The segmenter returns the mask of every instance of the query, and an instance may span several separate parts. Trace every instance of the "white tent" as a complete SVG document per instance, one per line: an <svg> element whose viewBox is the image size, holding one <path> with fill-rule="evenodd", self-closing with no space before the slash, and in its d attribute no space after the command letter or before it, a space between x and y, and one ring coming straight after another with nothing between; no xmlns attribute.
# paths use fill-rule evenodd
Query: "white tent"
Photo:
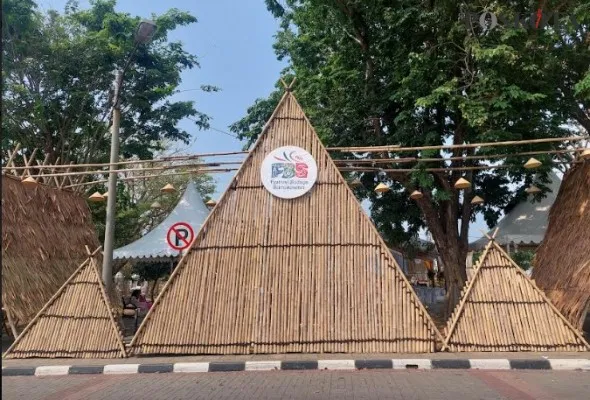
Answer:
<svg viewBox="0 0 590 400"><path fill-rule="evenodd" d="M198 192L194 183L190 182L187 186L186 190L179 202L167 218L155 228L139 239L132 243L115 250L113 257L114 260L145 260L166 259L175 258L180 255L182 250L178 250L169 245L169 240L174 244L183 245L196 236L201 227L208 215L209 211ZM173 232L169 235L170 229L175 225L178 227L177 231L183 232L177 235L184 236L176 240L176 234ZM192 229L193 233L192 238L188 234L187 224ZM180 223L183 225L176 225Z"/></svg>
<svg viewBox="0 0 590 400"><path fill-rule="evenodd" d="M511 244L520 245L539 245L543 239L547 228L549 211L555 200L562 180L553 173L549 176L552 182L547 185L551 191L546 193L546 197L539 202L533 203L528 199L519 203L501 219L495 227L489 231L490 236L497 228L499 229L496 241L503 246ZM487 238L484 237L470 244L470 249L482 249L489 241Z"/></svg>

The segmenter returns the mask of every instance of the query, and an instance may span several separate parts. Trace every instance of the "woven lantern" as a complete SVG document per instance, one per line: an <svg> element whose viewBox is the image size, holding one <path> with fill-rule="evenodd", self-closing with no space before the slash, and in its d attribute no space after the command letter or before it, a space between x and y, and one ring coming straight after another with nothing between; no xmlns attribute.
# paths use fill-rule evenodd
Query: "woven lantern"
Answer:
<svg viewBox="0 0 590 400"><path fill-rule="evenodd" d="M154 202L149 206L153 209L160 209L162 208L161 204L157 201Z"/></svg>
<svg viewBox="0 0 590 400"><path fill-rule="evenodd" d="M471 204L475 205L482 204L484 203L484 199L481 197L476 195L471 201Z"/></svg>
<svg viewBox="0 0 590 400"><path fill-rule="evenodd" d="M455 182L454 187L456 189L463 190L461 189L466 189L471 187L471 183L465 179L464 178L460 178Z"/></svg>
<svg viewBox="0 0 590 400"><path fill-rule="evenodd" d="M586 159L590 159L590 148L586 148L580 155L580 158L586 160Z"/></svg>
<svg viewBox="0 0 590 400"><path fill-rule="evenodd" d="M540 167L542 164L540 161L534 158L530 158L524 165L524 168L528 169L532 169Z"/></svg>
<svg viewBox="0 0 590 400"><path fill-rule="evenodd" d="M410 195L410 198L414 200L417 200L422 198L423 197L423 193L422 192L418 190L414 190Z"/></svg>
<svg viewBox="0 0 590 400"><path fill-rule="evenodd" d="M89 200L93 202L102 202L106 199L105 198L102 194L97 191L90 196L89 195Z"/></svg>
<svg viewBox="0 0 590 400"><path fill-rule="evenodd" d="M525 188L525 192L529 194L533 194L540 193L541 191L541 189L536 186L531 184L526 190Z"/></svg>
<svg viewBox="0 0 590 400"><path fill-rule="evenodd" d="M385 183L379 183L374 190L378 193L384 193L389 191L390 190L389 186L384 184Z"/></svg>
<svg viewBox="0 0 590 400"><path fill-rule="evenodd" d="M166 193L172 193L176 191L176 190L173 185L169 184L166 184L162 189L161 187L161 192Z"/></svg>
<svg viewBox="0 0 590 400"><path fill-rule="evenodd" d="M32 188L36 186L37 186L38 182L33 178L30 176L27 177L21 180L21 182L25 188Z"/></svg>
<svg viewBox="0 0 590 400"><path fill-rule="evenodd" d="M106 200L108 197L108 191L107 191L103 193L102 195Z"/></svg>
<svg viewBox="0 0 590 400"><path fill-rule="evenodd" d="M205 203L206 205L206 206L210 207L214 207L217 203L217 202L211 199L209 200Z"/></svg>
<svg viewBox="0 0 590 400"><path fill-rule="evenodd" d="M349 182L349 186L352 188L356 188L362 186L362 182L357 178L356 178Z"/></svg>

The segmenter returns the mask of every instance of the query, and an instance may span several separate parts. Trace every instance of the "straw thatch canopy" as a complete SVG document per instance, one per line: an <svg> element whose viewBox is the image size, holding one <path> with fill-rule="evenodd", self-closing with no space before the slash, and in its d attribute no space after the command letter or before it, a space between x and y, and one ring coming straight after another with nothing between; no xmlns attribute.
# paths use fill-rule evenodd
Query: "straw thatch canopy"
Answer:
<svg viewBox="0 0 590 400"><path fill-rule="evenodd" d="M24 188L19 178L2 174L2 306L8 308L19 327L27 324L75 270L87 257L85 245L95 249L99 244L91 219L90 213L85 199L72 192L57 189L41 184L33 188Z"/></svg>
<svg viewBox="0 0 590 400"><path fill-rule="evenodd" d="M565 175L555 203L550 211L548 229L544 240L537 252L534 261L533 278L565 316L576 326L581 327L585 314L590 306L590 161L580 164L576 164Z"/></svg>

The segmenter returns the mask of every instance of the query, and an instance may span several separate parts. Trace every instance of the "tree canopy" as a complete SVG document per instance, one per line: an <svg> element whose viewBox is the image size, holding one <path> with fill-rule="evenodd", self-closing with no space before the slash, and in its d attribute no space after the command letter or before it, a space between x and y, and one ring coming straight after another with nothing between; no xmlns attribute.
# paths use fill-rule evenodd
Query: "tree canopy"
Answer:
<svg viewBox="0 0 590 400"><path fill-rule="evenodd" d="M130 60L124 76L122 95L121 143L120 152L123 157L151 158L154 151L161 150L162 140L189 142L190 133L177 127L178 122L185 117L192 117L197 128L208 127L208 116L198 111L192 101L175 101L170 98L180 83L182 71L200 66L197 57L185 51L181 43L168 41L168 34L178 27L194 23L198 20L188 13L173 8L161 15L151 16L158 28L150 44L136 46L134 36L141 18L115 11L116 0L93 0L89 9L80 9L76 1L70 1L62 14L52 10L45 14L40 12L33 0L5 0L2 6L3 65L2 114L3 147L13 147L16 142L30 152L35 146L50 156L49 162L55 162L59 158L61 163L104 162L108 160L110 142L108 130L110 123L112 84L115 70L120 69ZM215 91L215 86L203 85L202 90Z"/></svg>
<svg viewBox="0 0 590 400"><path fill-rule="evenodd" d="M397 144L413 146L472 143L568 136L590 130L590 4L585 1L541 1L546 24L536 28L537 1L491 2L486 8L475 2L407 0L390 1L336 0L266 0L268 9L282 23L275 45L277 55L290 61L286 74L297 77L295 92L325 144L332 146L363 146ZM516 156L516 152L552 149L559 145L533 144L505 148L480 148L447 152L431 151L343 156L353 158L429 157L441 160L403 164L379 164L386 168L411 168L412 172L362 173L360 178L365 185L355 191L360 199L370 199L372 216L378 228L390 244L398 244L416 236L421 228L427 228L432 235L445 266L446 281L450 284L450 307L458 297L458 289L466 282L465 261L469 239L469 223L481 212L490 226L501 216L501 210L526 196L523 189L532 182L544 189L552 156L538 156L545 165L534 174L519 166L527 159ZM232 130L251 142L259 135L282 91L278 89L266 99L257 100L243 119L232 125ZM467 17L472 14L478 16L487 11L500 15L520 15L518 27L503 23L491 28ZM489 165L493 162L518 167L492 170L426 172L424 168L451 167L458 168ZM452 183L463 176L473 184L471 191L455 190ZM383 196L372 191L378 181L386 181L393 189ZM463 156L486 156L492 154L507 154L501 158L466 160ZM425 196L417 201L409 199L409 192L419 188ZM484 205L472 205L471 200L477 194L485 199ZM557 23L548 16L557 10L561 13Z"/></svg>
<svg viewBox="0 0 590 400"><path fill-rule="evenodd" d="M46 155L50 164L109 162L110 134L114 71L125 67L121 103L120 155L124 159L132 158L149 159L169 148L172 143L188 143L191 133L178 127L179 121L190 116L197 129L208 127L209 117L198 111L193 101L177 101L172 98L181 82L181 72L200 66L197 57L185 50L182 43L168 40L168 35L178 27L196 23L197 19L188 13L173 8L161 15L151 15L158 29L151 43L136 45L134 37L141 18L116 11L116 0L91 0L89 9L80 9L76 1L69 1L63 12L52 10L42 13L33 0L7 0L2 2L3 69L2 104L2 149L10 149L20 142L22 153L29 157L34 148L38 148L37 158L42 161ZM177 203L189 179L193 179L205 200L214 190L212 177L201 174L171 176L165 174L149 181L119 181L117 186L116 247L128 244L156 225ZM104 238L105 203L90 203L97 232L100 238ZM160 195L160 188L166 183L172 183L178 190L176 194ZM106 192L106 185L88 186L89 191ZM217 91L216 87L203 84L201 89L208 92ZM162 205L161 210L150 207L155 199Z"/></svg>

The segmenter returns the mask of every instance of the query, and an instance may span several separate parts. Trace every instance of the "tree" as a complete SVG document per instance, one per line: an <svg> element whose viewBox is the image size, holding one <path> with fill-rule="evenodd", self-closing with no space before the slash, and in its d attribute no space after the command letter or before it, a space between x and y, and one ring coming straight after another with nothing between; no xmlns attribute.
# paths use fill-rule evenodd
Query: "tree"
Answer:
<svg viewBox="0 0 590 400"><path fill-rule="evenodd" d="M52 10L43 15L32 0L5 0L2 6L3 65L2 114L3 147L13 147L17 143L21 143L24 153L30 153L34 147L42 150L39 158L49 155L49 162L75 163L108 161L110 141L109 133L113 72L122 68L130 55L134 54L125 72L122 94L121 155L127 157L151 158L154 151L161 150L162 139L188 143L190 133L176 127L182 118L192 117L197 128L207 128L209 117L197 110L192 101L174 101L170 99L181 81L181 71L199 66L197 57L185 51L181 42L168 42L168 33L179 27L197 22L196 18L188 13L173 9L161 15L151 16L158 28L152 42L146 45L138 45L134 52L134 37L140 18L115 11L116 0L91 0L89 9L79 9L76 1L70 1L62 14ZM204 91L215 91L219 89L209 85L202 85Z"/></svg>
<svg viewBox="0 0 590 400"><path fill-rule="evenodd" d="M541 29L532 28L530 17L522 27L499 26L491 30L467 19L471 12L478 15L485 11L473 2L402 0L398 1L326 0L266 0L268 8L282 23L275 46L278 58L289 58L290 65L286 72L298 78L296 94L325 144L333 146L363 146L396 144L416 146L471 143L567 136L574 132L587 131L590 112L590 49L587 42L590 19L590 5L582 1L570 1L566 11L575 15L578 24L573 24L563 11L559 26L553 21ZM551 156L538 157L545 166L534 175L520 167L489 170L454 170L427 172L426 168L447 167L460 168L491 164L520 165L527 160L517 156L516 152L553 149L557 145L533 144L504 148L477 148L465 150L347 155L350 159L366 158L421 157L441 159L429 162L379 164L385 168L412 168L409 172L360 173L364 187L355 190L359 198L372 200L371 213L377 227L390 244L399 244L416 237L422 228L427 228L433 238L444 265L447 288L447 316L455 305L466 279L466 258L469 240L469 223L481 212L490 226L495 224L503 208L525 196L524 188L534 180L545 191ZM231 129L251 142L256 139L280 96L277 89L268 99L258 100L243 119L232 125ZM492 2L488 11L501 15L531 14L530 1ZM376 195L373 190L377 181L387 181L393 190L383 195ZM472 190L459 191L452 186L460 176L472 182ZM407 196L415 189L420 189L425 197L415 201ZM476 194L485 198L485 204L474 206L470 202ZM492 153L508 155L499 158L484 159ZM545 9L550 11L554 2L543 2ZM462 157L476 155L485 157L477 160Z"/></svg>

